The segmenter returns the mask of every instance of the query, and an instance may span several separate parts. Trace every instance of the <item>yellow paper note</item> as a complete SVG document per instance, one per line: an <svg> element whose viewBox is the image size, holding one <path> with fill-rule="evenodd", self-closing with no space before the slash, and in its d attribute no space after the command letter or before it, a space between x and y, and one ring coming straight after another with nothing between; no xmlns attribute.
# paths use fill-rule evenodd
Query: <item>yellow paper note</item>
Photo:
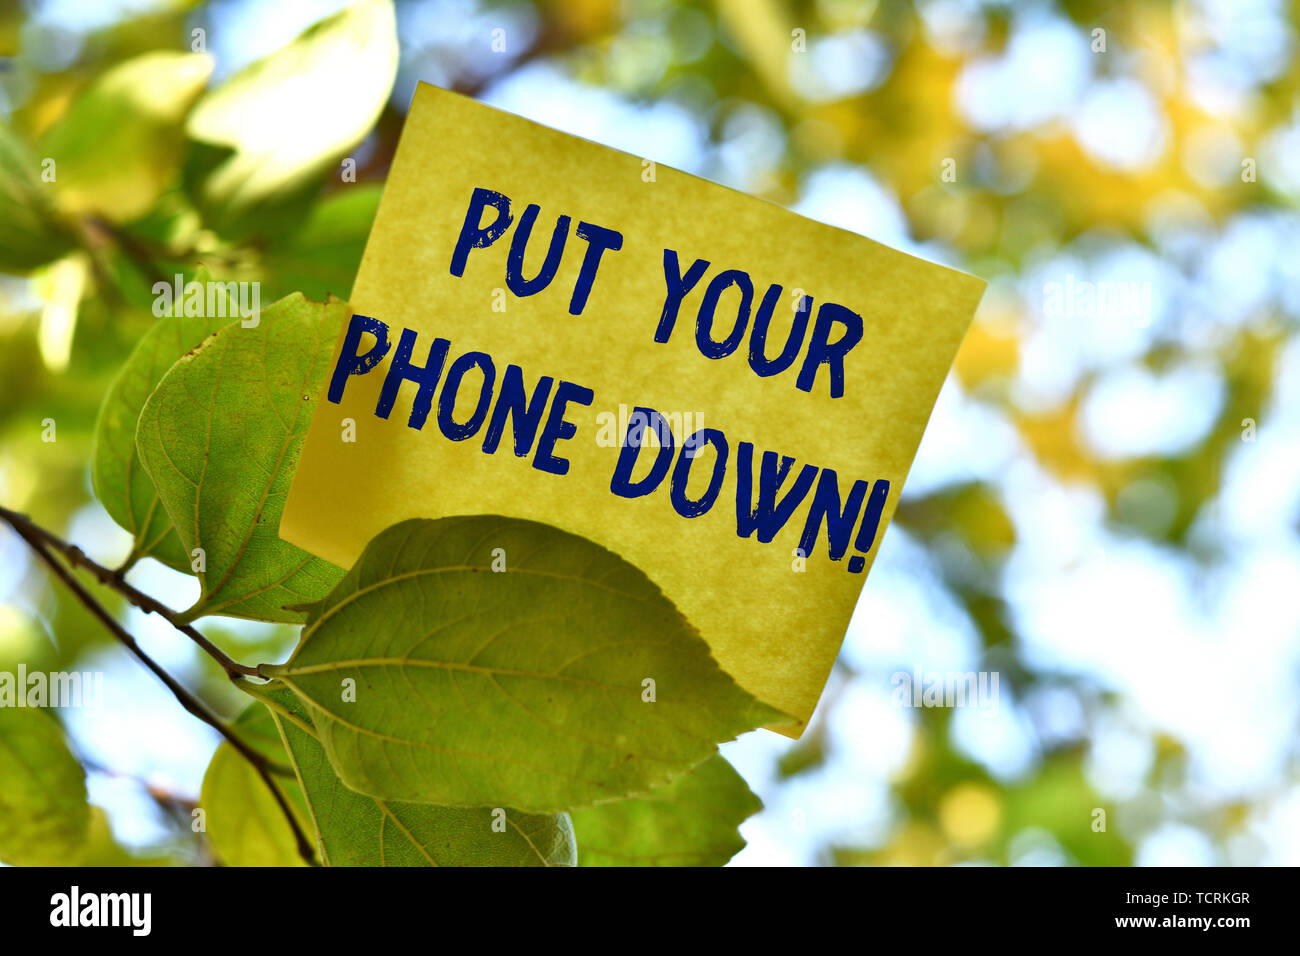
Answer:
<svg viewBox="0 0 1300 956"><path fill-rule="evenodd" d="M561 133L422 83L413 101L352 294L353 317L336 347L331 384L314 417L279 530L282 538L347 567L375 534L405 518L491 513L544 521L599 542L645 571L698 629L722 667L754 695L796 717L798 734L817 703L936 398L985 283L686 174Z"/></svg>

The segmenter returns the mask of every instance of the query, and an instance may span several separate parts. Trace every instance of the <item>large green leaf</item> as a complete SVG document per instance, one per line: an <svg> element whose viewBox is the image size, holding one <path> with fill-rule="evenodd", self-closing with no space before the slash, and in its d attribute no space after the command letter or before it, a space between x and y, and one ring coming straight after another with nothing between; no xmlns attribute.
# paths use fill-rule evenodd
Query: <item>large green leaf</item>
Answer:
<svg viewBox="0 0 1300 956"><path fill-rule="evenodd" d="M82 853L90 820L83 769L67 748L61 725L48 712L39 708L0 706L0 861L13 865L47 866L76 864Z"/></svg>
<svg viewBox="0 0 1300 956"><path fill-rule="evenodd" d="M201 547L206 567L198 575L203 591L187 617L216 613L268 621L299 621L303 615L287 607L321 599L343 575L341 570L278 538L279 519L315 403L322 390L334 344L349 308L339 299L321 305L294 294L263 310L255 328L236 322L223 328L172 366L144 405L137 429L136 446L186 554Z"/></svg>
<svg viewBox="0 0 1300 956"><path fill-rule="evenodd" d="M635 567L588 540L540 523L490 516L405 521L376 536L338 587L311 612L301 643L288 663L263 670L284 680L309 706L329 758L346 785L377 797L456 806L512 806L529 812L553 812L647 791L711 756L718 741L786 717L750 696L719 668L702 639L654 584ZM491 571L495 551L507 562L504 574ZM647 703L649 683L653 680L656 700ZM355 702L343 691L355 684Z"/></svg>
<svg viewBox="0 0 1300 956"><path fill-rule="evenodd" d="M42 182L40 165L17 135L5 123L0 123L0 271L25 272L58 259L75 245L75 238L67 226L59 222L53 204L54 184Z"/></svg>
<svg viewBox="0 0 1300 956"><path fill-rule="evenodd" d="M721 866L746 845L737 829L740 823L762 808L761 802L749 789L744 780L719 753L664 786L637 797L572 812L573 822L580 846L580 866Z"/></svg>
<svg viewBox="0 0 1300 956"><path fill-rule="evenodd" d="M535 815L502 808L456 808L382 800L357 793L341 783L321 747L305 707L288 689L274 685L259 692L268 697L316 826L322 858L328 866L573 866L576 855L572 826L566 813Z"/></svg>
<svg viewBox="0 0 1300 956"><path fill-rule="evenodd" d="M357 272L382 191L382 184L352 184L314 205L307 219L297 228L283 237L273 237L262 259L263 287L272 295L300 291L309 297L322 299L331 294L347 298Z"/></svg>
<svg viewBox="0 0 1300 956"><path fill-rule="evenodd" d="M191 555L184 550L152 481L139 460L135 439L138 418L146 401L165 374L180 357L199 346L206 337L231 321L223 294L221 316L165 316L146 332L109 388L100 407L94 433L91 473L95 493L114 520L134 536L133 558L154 557L177 570L190 571ZM206 269L200 269L192 280L203 284L212 279Z"/></svg>
<svg viewBox="0 0 1300 956"><path fill-rule="evenodd" d="M322 173L362 140L382 112L395 78L399 52L394 14L390 0L364 0L315 25L285 47L252 64L204 96L190 116L186 129L195 140L234 151L208 175L202 186L202 199L220 218L234 217L256 203L282 196Z"/></svg>
<svg viewBox="0 0 1300 956"><path fill-rule="evenodd" d="M214 64L209 54L154 51L114 66L91 84L41 140L41 156L55 159L58 205L72 213L97 213L120 223L146 214L160 194L177 178L185 144L183 118L206 85Z"/></svg>
<svg viewBox="0 0 1300 956"><path fill-rule="evenodd" d="M205 774L201 790L200 805L205 814L207 834L220 862L232 866L306 866L298 851L296 838L280 806L264 780L247 759L226 741L217 748ZM266 707L254 702L242 712L233 727L245 742L257 752L282 765L286 763L276 724ZM312 830L301 788L296 779L272 776L307 834Z"/></svg>

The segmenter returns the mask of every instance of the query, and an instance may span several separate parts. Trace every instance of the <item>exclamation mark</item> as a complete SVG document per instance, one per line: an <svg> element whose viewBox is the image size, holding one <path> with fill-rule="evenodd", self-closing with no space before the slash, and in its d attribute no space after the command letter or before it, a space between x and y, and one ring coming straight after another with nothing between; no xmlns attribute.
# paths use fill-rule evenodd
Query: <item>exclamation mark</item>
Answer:
<svg viewBox="0 0 1300 956"><path fill-rule="evenodd" d="M865 555L870 551L874 543L890 488L890 481L878 478L873 484L863 512L862 521L855 539L854 546L856 550L863 553L852 556L847 564L850 573L861 573L866 565Z"/></svg>

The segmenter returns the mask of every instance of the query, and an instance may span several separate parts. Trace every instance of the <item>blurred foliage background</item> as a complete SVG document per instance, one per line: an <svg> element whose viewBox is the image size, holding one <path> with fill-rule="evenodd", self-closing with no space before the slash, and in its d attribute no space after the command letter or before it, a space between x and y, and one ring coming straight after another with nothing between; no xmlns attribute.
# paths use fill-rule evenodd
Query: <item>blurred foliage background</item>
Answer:
<svg viewBox="0 0 1300 956"><path fill-rule="evenodd" d="M819 712L798 744L760 731L723 748L767 804L746 826L741 864L1300 864L1300 756L1296 744L1300 640L1300 227L1300 76L1296 2L921 2L842 0L544 0L540 2L397 1L395 45L379 4L35 0L0 5L0 501L60 531L108 565L124 559L130 542L94 501L87 474L95 412L111 377L152 320L152 283L205 263L217 278L261 281L264 305L289 292L347 295L415 82L425 80L626 151L695 173L989 280L990 287L949 377ZM103 670L109 707L59 713L90 778L95 862L208 862L187 823L216 736L192 719L5 535L0 535L0 669ZM240 705L221 673L163 626L101 593L151 653L227 715ZM997 672L996 706L913 708L896 702L897 675L937 676ZM232 620L204 629L235 656L262 660L286 653L292 630ZM178 607L195 597L193 581L145 560L129 580Z"/></svg>

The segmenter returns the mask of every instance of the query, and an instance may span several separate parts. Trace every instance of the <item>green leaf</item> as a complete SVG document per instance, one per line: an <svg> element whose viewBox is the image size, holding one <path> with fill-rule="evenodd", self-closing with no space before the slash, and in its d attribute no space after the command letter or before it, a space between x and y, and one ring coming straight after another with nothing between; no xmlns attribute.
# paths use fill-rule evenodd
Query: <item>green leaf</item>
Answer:
<svg viewBox="0 0 1300 956"><path fill-rule="evenodd" d="M716 743L751 728L789 719L742 690L714 661L704 641L644 573L588 540L539 523L491 516L404 521L377 536L328 598L312 611L300 645L286 665L262 667L267 675L282 678L307 704L331 763L348 787L378 797L455 806L512 806L528 812L554 812L650 790L712 755ZM490 570L496 548L508 564L504 574ZM642 700L645 680L656 682L656 702ZM340 692L345 680L355 680L355 703Z"/></svg>
<svg viewBox="0 0 1300 956"><path fill-rule="evenodd" d="M281 196L322 173L364 138L384 108L395 77L399 53L394 12L390 0L365 0L309 28L289 45L250 65L203 97L189 118L187 130L194 140L233 150L231 155L211 172L202 185L202 198L217 217L236 217L252 205Z"/></svg>
<svg viewBox="0 0 1300 956"><path fill-rule="evenodd" d="M0 861L18 866L47 866L75 864L82 852L90 820L90 810L87 802L84 771L68 749L61 726L50 714L39 708L0 706Z"/></svg>
<svg viewBox="0 0 1300 956"><path fill-rule="evenodd" d="M296 293L261 311L257 326L246 328L238 321L224 327L174 364L145 403L135 435L138 452L187 555L201 547L205 566L198 574L202 589L197 603L184 614L188 619L211 613L269 621L300 621L303 613L285 607L322 598L342 576L342 570L280 539L276 530L316 399L322 391L336 338L349 310L344 302L313 303Z"/></svg>
<svg viewBox="0 0 1300 956"><path fill-rule="evenodd" d="M722 866L746 845L737 828L743 821L762 808L761 802L749 789L744 780L719 753L669 783L642 796L572 812L575 831L580 842L580 866Z"/></svg>
<svg viewBox="0 0 1300 956"><path fill-rule="evenodd" d="M105 868L170 866L179 864L175 858L157 851L137 855L121 846L114 836L107 816L101 807L91 805L90 810L90 821L83 852L79 855L76 865L82 867Z"/></svg>
<svg viewBox="0 0 1300 956"><path fill-rule="evenodd" d="M184 550L150 477L139 460L135 439L138 420L145 402L174 363L186 353L198 347L212 333L229 322L229 309L221 308L222 316L164 316L143 336L106 393L96 420L91 466L92 483L96 494L112 518L134 536L133 559L151 556L180 571L191 571L191 554ZM204 284L212 278L206 269L200 268L192 280Z"/></svg>
<svg viewBox="0 0 1300 956"><path fill-rule="evenodd" d="M534 815L503 808L456 808L381 800L357 793L341 783L321 748L305 706L284 686L273 685L258 692L268 697L316 826L323 861L332 866L573 866L576 855L572 826L566 813Z"/></svg>
<svg viewBox="0 0 1300 956"><path fill-rule="evenodd" d="M52 202L54 185L40 180L41 167L19 138L6 124L0 123L0 271L26 272L59 258L75 246L75 238L67 228L59 223Z"/></svg>
<svg viewBox="0 0 1300 956"><path fill-rule="evenodd" d="M347 298L358 269L382 191L380 184L354 184L315 204L306 221L297 229L282 239L274 238L262 260L264 288L270 288L270 295L299 291L312 298L322 299L331 294Z"/></svg>
<svg viewBox="0 0 1300 956"><path fill-rule="evenodd" d="M96 213L119 223L144 215L168 186L177 178L185 144L182 122L192 103L204 89L214 65L209 54L154 51L116 65L92 83L42 139L40 154L55 160L58 203L63 209L74 214Z"/></svg>
<svg viewBox="0 0 1300 956"><path fill-rule="evenodd" d="M249 761L226 741L217 748L205 774L201 790L200 807L204 810L208 837L219 860L229 866L304 866L293 831L268 786ZM236 720L234 730L255 751L282 765L287 763L276 724L266 707L256 702L245 709ZM296 779L272 775L297 817L304 832L310 833L312 828L301 788Z"/></svg>
<svg viewBox="0 0 1300 956"><path fill-rule="evenodd" d="M34 272L31 278L31 288L43 301L37 340L43 364L51 370L62 371L68 366L79 313L91 268L89 256L84 252L77 251Z"/></svg>

